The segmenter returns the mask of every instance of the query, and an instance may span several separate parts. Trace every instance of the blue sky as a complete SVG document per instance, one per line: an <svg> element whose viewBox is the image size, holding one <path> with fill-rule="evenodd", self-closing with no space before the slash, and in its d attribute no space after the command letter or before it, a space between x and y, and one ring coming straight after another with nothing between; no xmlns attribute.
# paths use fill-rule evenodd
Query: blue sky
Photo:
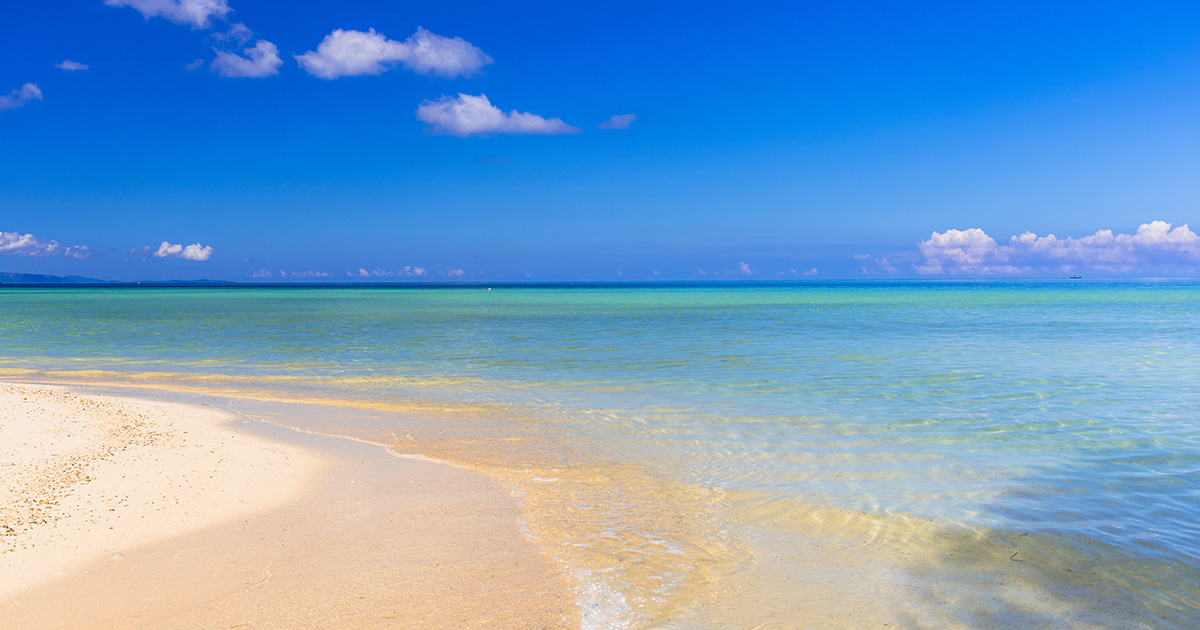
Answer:
<svg viewBox="0 0 1200 630"><path fill-rule="evenodd" d="M867 3L830 5L790 3L430 3L219 0L66 0L52 3L8 3L0 15L0 270L116 279L217 278L229 280L645 280L899 277L1195 274L1200 266L1200 238L1190 229L1200 198L1200 12L1195 3Z"/></svg>

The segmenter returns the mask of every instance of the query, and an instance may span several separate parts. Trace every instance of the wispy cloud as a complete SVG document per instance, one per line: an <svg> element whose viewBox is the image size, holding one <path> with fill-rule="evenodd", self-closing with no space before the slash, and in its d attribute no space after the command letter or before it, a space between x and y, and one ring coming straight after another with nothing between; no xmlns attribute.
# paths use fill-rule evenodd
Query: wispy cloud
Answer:
<svg viewBox="0 0 1200 630"><path fill-rule="evenodd" d="M90 67L89 65L69 60L65 60L55 65L56 68L68 71L81 71L86 70Z"/></svg>
<svg viewBox="0 0 1200 630"><path fill-rule="evenodd" d="M291 278L300 279L321 279L331 277L333 274L325 272L312 270L308 271L292 271L280 270L277 274L267 269L259 269L248 276L253 279L272 279L277 276L281 279Z"/></svg>
<svg viewBox="0 0 1200 630"><path fill-rule="evenodd" d="M877 258L867 254L854 255L855 260L863 261L861 268L861 272L865 275L870 275L881 271L893 275L897 274L901 271L890 262L888 257L881 257Z"/></svg>
<svg viewBox="0 0 1200 630"><path fill-rule="evenodd" d="M239 22L231 24L225 32L221 32L213 33L211 36L218 41L231 43L237 45L243 45L255 38L253 32L243 23Z"/></svg>
<svg viewBox="0 0 1200 630"><path fill-rule="evenodd" d="M1193 269L1200 260L1200 237L1186 225L1172 228L1172 224L1164 221L1154 221L1140 225L1135 234L1115 234L1110 230L1100 230L1091 236L1059 238L1052 234L1042 237L1028 231L1010 238L1003 246L980 228L963 230L951 229L941 233L934 231L930 238L917 244L924 261L916 268L922 274L1012 275L1041 272L1068 272L1086 269L1111 273L1151 272Z"/></svg>
<svg viewBox="0 0 1200 630"><path fill-rule="evenodd" d="M628 129L630 125L639 118L634 114L613 115L609 120L596 124L596 128L608 130L623 130Z"/></svg>
<svg viewBox="0 0 1200 630"><path fill-rule="evenodd" d="M162 17L174 23L190 25L194 29L209 29L215 20L225 20L232 9L226 0L105 0L105 5L134 8L146 18ZM259 38L252 47L243 48L241 52L214 47L215 57L210 65L211 71L224 78L261 78L276 75L282 63L277 46L269 41ZM254 32L243 23L235 21L222 31L210 33L209 38L223 47L241 47L254 39ZM197 59L184 66L189 71L197 69L204 64L204 59Z"/></svg>
<svg viewBox="0 0 1200 630"><path fill-rule="evenodd" d="M404 277L413 278L420 278L429 277L430 273L427 268L420 266L409 265L395 270L379 268L369 271L365 268L360 268L356 271L347 271L346 274L349 277L372 278L400 278Z"/></svg>
<svg viewBox="0 0 1200 630"><path fill-rule="evenodd" d="M510 134L574 134L582 132L580 128L565 123L559 118L546 118L526 112L522 113L515 110L506 113L491 104L486 95L473 96L459 93L457 97L444 96L437 100L427 100L421 103L416 112L417 119L428 124L430 133L463 137L471 135Z"/></svg>
<svg viewBox="0 0 1200 630"><path fill-rule="evenodd" d="M228 78L260 78L278 74L278 70L282 63L276 45L266 40L258 40L254 46L243 50L244 56L214 48L216 57L211 64L211 70L220 76Z"/></svg>
<svg viewBox="0 0 1200 630"><path fill-rule="evenodd" d="M163 258L170 257L199 262L203 262L209 260L215 250L212 247L203 245L198 242L190 245L185 246L181 244L172 244L164 240L153 254L154 257Z"/></svg>
<svg viewBox="0 0 1200 630"><path fill-rule="evenodd" d="M12 91L8 94L4 96L0 96L0 111L15 109L21 107L30 101L34 100L43 101L43 96L41 91L36 84L30 83L26 83L20 88Z"/></svg>
<svg viewBox="0 0 1200 630"><path fill-rule="evenodd" d="M82 260L91 256L92 252L88 246L69 246L63 251L63 256Z"/></svg>
<svg viewBox="0 0 1200 630"><path fill-rule="evenodd" d="M213 18L222 19L232 10L225 0L104 0L105 5L117 7L129 7L139 11L146 19L161 17L177 24L186 24L195 29L208 28Z"/></svg>
<svg viewBox="0 0 1200 630"><path fill-rule="evenodd" d="M366 32L351 30L335 29L321 41L316 50L294 56L302 68L311 75L326 79L333 79L345 76L378 75L399 64L417 73L447 77L470 76L492 62L492 58L477 47L459 37L447 38L418 27L417 31L404 41L391 40L372 29Z"/></svg>

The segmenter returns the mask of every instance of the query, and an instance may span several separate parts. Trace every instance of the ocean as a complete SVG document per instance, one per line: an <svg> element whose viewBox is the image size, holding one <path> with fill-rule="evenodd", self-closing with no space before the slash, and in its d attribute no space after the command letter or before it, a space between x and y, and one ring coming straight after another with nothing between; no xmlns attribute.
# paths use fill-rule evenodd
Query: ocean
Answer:
<svg viewBox="0 0 1200 630"><path fill-rule="evenodd" d="M585 628L1188 628L1200 627L1200 282L1189 280L1061 280L729 284L0 288L0 377L113 382L236 394L233 410L313 430L379 441L397 450L469 466L505 480L521 500L526 532L572 576Z"/></svg>

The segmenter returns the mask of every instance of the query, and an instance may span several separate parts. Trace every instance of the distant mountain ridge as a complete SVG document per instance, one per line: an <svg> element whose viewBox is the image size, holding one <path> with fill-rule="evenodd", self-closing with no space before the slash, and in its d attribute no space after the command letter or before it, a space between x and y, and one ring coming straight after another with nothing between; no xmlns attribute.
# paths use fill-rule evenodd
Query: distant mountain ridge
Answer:
<svg viewBox="0 0 1200 630"><path fill-rule="evenodd" d="M21 286L62 285L185 285L208 284L237 284L232 282L219 280L178 280L156 281L109 281L79 276L56 276L52 275L0 272L0 285Z"/></svg>
<svg viewBox="0 0 1200 630"><path fill-rule="evenodd" d="M35 285L89 284L109 284L112 282L79 276L69 276L65 277L50 275L0 272L0 283L4 284Z"/></svg>

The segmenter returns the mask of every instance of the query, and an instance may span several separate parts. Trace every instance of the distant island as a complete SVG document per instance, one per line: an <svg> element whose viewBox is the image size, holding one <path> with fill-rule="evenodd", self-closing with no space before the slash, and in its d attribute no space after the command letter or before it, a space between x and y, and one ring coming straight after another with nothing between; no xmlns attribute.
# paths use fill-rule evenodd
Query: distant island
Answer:
<svg viewBox="0 0 1200 630"><path fill-rule="evenodd" d="M200 284L235 284L229 281L215 280L178 280L127 282L119 281L109 281L79 276L57 276L53 275L0 272L0 286L58 286L69 285L73 286L94 285L116 286L127 285L174 285L185 284L189 285Z"/></svg>
<svg viewBox="0 0 1200 630"><path fill-rule="evenodd" d="M75 284L109 284L109 282L97 279L78 276L69 276L65 277L50 275L0 272L0 284L7 285L52 285Z"/></svg>

